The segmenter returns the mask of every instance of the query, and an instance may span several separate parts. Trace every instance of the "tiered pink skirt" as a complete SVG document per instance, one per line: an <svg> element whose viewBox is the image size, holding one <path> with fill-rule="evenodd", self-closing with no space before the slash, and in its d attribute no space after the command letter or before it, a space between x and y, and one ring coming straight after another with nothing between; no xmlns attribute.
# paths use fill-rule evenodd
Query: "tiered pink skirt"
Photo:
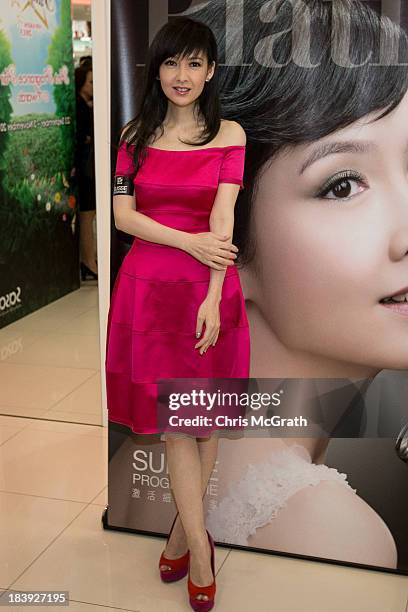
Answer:
<svg viewBox="0 0 408 612"><path fill-rule="evenodd" d="M250 346L248 321L238 271L235 265L227 267L223 285L220 306L220 331L217 342L201 355L195 345L198 341L195 335L198 309L206 297L211 269L182 250L135 238L132 247L125 257L115 282L108 317L106 356L106 383L109 420L128 426L133 432L145 434L159 433L157 418L157 379L169 378L248 378L249 372Z"/></svg>

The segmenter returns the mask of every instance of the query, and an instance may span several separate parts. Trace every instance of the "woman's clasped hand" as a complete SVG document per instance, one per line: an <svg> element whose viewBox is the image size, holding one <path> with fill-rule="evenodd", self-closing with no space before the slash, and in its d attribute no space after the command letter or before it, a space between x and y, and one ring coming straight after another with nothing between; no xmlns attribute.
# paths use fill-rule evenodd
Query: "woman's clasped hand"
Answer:
<svg viewBox="0 0 408 612"><path fill-rule="evenodd" d="M217 234L213 232L199 232L201 233L188 234L186 247L185 250L200 262L217 270L223 270L229 265L233 265L238 249L230 240L231 236Z"/></svg>
<svg viewBox="0 0 408 612"><path fill-rule="evenodd" d="M236 258L238 249L231 241L231 236L218 234L213 232L200 232L202 233L188 234L187 244L185 250L202 263L217 270L225 270L229 265L233 265ZM199 307L197 315L196 331L196 338L200 338L204 325L205 327L204 335L197 343L194 348L199 349L201 355L206 352L211 345L215 346L220 330L220 315L219 308L220 300L209 294Z"/></svg>

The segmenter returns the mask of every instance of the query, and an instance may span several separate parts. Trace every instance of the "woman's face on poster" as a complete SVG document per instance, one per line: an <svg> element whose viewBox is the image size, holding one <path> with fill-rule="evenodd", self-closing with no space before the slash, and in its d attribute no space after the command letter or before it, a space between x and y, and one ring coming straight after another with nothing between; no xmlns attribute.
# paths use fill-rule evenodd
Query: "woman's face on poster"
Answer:
<svg viewBox="0 0 408 612"><path fill-rule="evenodd" d="M256 302L278 340L290 351L312 354L339 362L368 367L373 373L383 368L408 369L408 302L400 302L408 288L408 93L398 107L382 119L373 121L381 112L369 115L349 126L312 143L291 147L263 166L259 175L252 219L252 229L260 275L256 282ZM394 295L395 301L382 301Z"/></svg>

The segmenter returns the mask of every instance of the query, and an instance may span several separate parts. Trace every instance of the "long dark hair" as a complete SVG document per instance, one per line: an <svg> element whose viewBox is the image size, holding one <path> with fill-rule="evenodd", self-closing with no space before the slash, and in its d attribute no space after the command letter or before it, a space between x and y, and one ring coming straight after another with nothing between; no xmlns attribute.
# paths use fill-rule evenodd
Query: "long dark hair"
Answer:
<svg viewBox="0 0 408 612"><path fill-rule="evenodd" d="M88 72L92 72L92 61L86 60L78 66L75 70L75 83L76 95L78 96L82 87L86 81L87 76Z"/></svg>
<svg viewBox="0 0 408 612"><path fill-rule="evenodd" d="M127 143L127 147L134 146L133 155L135 170L135 174L139 167L139 154L142 161L145 156L144 147L149 144L149 140L158 128L164 129L162 125L167 111L168 100L161 87L160 82L157 78L160 66L167 58L176 56L185 57L193 53L203 52L207 58L208 65L215 61L215 72L210 81L206 82L195 109L198 118L203 119L204 123L203 139L199 142L183 142L190 145L202 146L212 141L219 132L221 120L217 64L218 60L217 44L213 33L207 25L187 17L177 17L164 25L156 34L150 46L145 68L141 95L136 116L125 125L119 140L119 145L123 142Z"/></svg>
<svg viewBox="0 0 408 612"><path fill-rule="evenodd" d="M251 225L252 206L261 167L285 148L315 141L351 124L371 112L384 110L383 117L398 105L408 89L408 67L401 64L408 61L408 36L395 24L359 0L304 0L294 4L286 0L253 0L246 2L242 23L231 23L235 15L242 16L241 11L234 11L233 0L229 6L228 48L242 48L242 30L245 35L244 55L242 65L221 67L219 74L222 114L223 118L236 120L245 130L247 139L244 182L247 188L240 193L236 204L233 242L239 249L236 263L240 266L253 261L256 246L252 238ZM197 7L185 12L195 14L214 30L221 54L226 47L225 20L225 0L213 0L201 8ZM345 38L350 31L350 53L353 64L364 64L356 67L343 67L332 59L333 34L337 39ZM292 27L295 17L300 24L311 23L312 36L298 35L296 42L301 59L310 59L317 67L304 67L292 59L293 41ZM380 40L385 56L398 41L401 65L374 65L380 54ZM280 64L277 68L258 61L261 41L264 45L263 57ZM365 61L371 50L373 55L371 64Z"/></svg>

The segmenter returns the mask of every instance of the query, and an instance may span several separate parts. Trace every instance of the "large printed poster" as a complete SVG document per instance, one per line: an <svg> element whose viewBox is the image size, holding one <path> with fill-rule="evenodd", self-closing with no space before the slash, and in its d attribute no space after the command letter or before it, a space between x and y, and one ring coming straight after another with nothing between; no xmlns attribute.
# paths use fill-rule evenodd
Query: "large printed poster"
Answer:
<svg viewBox="0 0 408 612"><path fill-rule="evenodd" d="M21 0L0 0L0 328L79 287L76 211L76 200L71 178L74 150L74 135L75 99L70 0L25 1Z"/></svg>
<svg viewBox="0 0 408 612"><path fill-rule="evenodd" d="M275 433L220 440L218 458L205 496L206 524L218 543L261 551L408 574L408 406L407 307L408 247L406 157L408 102L408 46L403 29L408 25L408 5L400 1L295 0L177 1L161 4L116 0L112 4L112 163L114 167L119 130L135 114L138 89L148 47L155 33L165 22L184 14L203 21L213 29L218 43L223 117L237 120L247 133L245 190L237 197L234 240L243 255L239 269L251 330L251 393L256 394L267 388L291 390L281 410L310 410L309 398L300 391L322 379L342 380L339 412L333 411L333 394L316 393L312 411L325 435ZM166 534L175 512L163 443L151 436L140 436L115 423L109 423L109 491L105 527ZM113 230L112 263L130 239Z"/></svg>

